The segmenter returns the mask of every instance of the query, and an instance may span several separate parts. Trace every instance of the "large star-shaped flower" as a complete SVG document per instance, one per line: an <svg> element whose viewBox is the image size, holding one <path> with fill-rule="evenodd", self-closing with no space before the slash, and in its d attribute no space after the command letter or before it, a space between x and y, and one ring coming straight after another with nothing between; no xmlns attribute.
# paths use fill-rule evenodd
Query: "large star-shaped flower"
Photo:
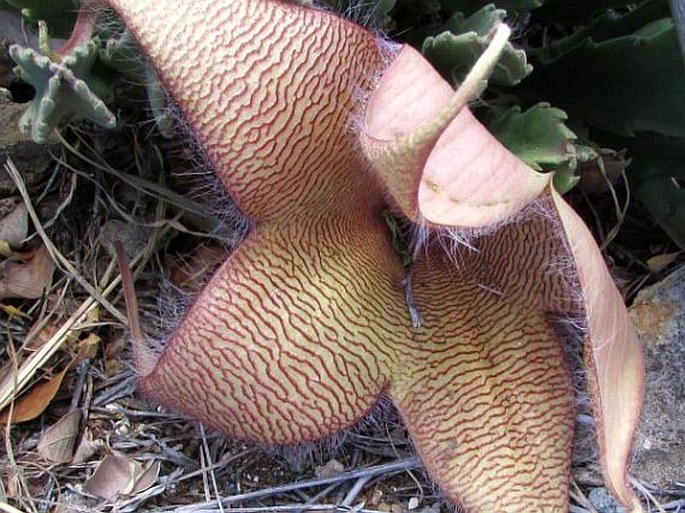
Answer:
<svg viewBox="0 0 685 513"><path fill-rule="evenodd" d="M158 71L234 202L255 224L243 242L214 275L161 351L136 347L141 389L148 397L227 434L268 443L293 443L325 437L358 421L385 394L394 402L428 471L446 495L469 511L562 511L568 507L569 456L573 426L573 396L563 346L549 317L554 313L575 321L584 331L588 379L594 402L603 465L608 484L622 503L640 509L626 482L625 465L641 396L642 357L620 297L585 226L549 186L549 178L526 167L489 135L463 106L479 85L484 70L476 70L456 94L411 48L390 48L367 31L330 13L269 0L107 0L125 20ZM409 273L394 250L382 215L387 207L417 223L418 249Z"/></svg>

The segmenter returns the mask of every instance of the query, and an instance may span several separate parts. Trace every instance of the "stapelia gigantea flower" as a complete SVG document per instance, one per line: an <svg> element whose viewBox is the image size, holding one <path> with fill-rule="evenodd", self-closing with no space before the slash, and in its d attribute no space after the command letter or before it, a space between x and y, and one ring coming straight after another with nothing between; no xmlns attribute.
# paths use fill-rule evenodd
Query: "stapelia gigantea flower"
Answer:
<svg viewBox="0 0 685 513"><path fill-rule="evenodd" d="M626 483L626 461L641 399L642 357L620 296L586 227L550 186L549 177L532 171L506 150L464 108L487 69L476 69L456 93L411 48L389 49L366 30L327 12L269 0L110 0L149 57L236 205L254 222L252 231L216 272L159 354L137 345L141 390L151 399L227 434L267 443L288 444L325 437L358 421L384 394L394 402L430 475L449 498L469 511L562 511L568 508L569 463L574 414L569 372L550 315L571 317L583 326L587 375L595 412L603 469L609 487L623 503L638 511L639 504ZM387 207L433 232L418 251L410 274L412 298L405 287L407 274L393 248L382 216ZM446 253L440 234L447 227L452 234L469 233L472 247ZM420 327L411 323L407 302L423 318Z"/></svg>

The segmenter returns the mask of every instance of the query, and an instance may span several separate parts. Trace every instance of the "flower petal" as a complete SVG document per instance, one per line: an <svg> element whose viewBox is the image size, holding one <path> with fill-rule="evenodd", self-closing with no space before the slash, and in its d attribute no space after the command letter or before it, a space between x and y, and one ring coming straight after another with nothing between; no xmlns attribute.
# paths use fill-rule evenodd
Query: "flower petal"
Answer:
<svg viewBox="0 0 685 513"><path fill-rule="evenodd" d="M493 137L473 116L465 105L478 92L493 55L486 53L481 58L485 63L473 70L456 93L420 54L406 45L383 75L366 108L360 137L363 149L393 199L404 215L416 221L427 221L434 224L472 228L480 228L500 222L518 211L538 196L548 184L550 176L532 171ZM487 51L493 54L497 51L496 40Z"/></svg>
<svg viewBox="0 0 685 513"><path fill-rule="evenodd" d="M571 445L574 423L573 394L562 343L548 315L547 294L569 295L566 276L548 264L564 256L566 249L557 218L547 215L551 205L547 196L518 220L472 242L473 250L462 247L455 266L438 242L428 247L416 266L412 282L415 300L424 320L409 357L393 370L388 393L396 403L419 455L441 489L468 512L507 512L563 511L567 508Z"/></svg>
<svg viewBox="0 0 685 513"><path fill-rule="evenodd" d="M602 467L607 486L622 503L633 511L642 511L640 504L628 484L627 467L634 433L638 423L644 388L644 366L643 353L623 300L608 271L598 247L586 226L570 206L558 194L553 193L552 197L565 231L578 274L587 320L587 331L585 341L585 357L589 390L592 395Z"/></svg>
<svg viewBox="0 0 685 513"><path fill-rule="evenodd" d="M387 233L380 215L372 221L346 216L324 219L317 217L293 219L291 223L258 227L217 271L165 346L154 371L140 379L140 388L147 397L227 434L270 444L310 441L333 434L357 421L374 405L385 385L387 363L395 354L383 341L392 336L398 317L405 314L399 309L401 294L401 265L390 248ZM390 305L390 315L386 315L386 305Z"/></svg>
<svg viewBox="0 0 685 513"><path fill-rule="evenodd" d="M377 196L376 185L363 170L366 166L349 125L358 100L359 91L368 89L383 60L378 45L371 32L329 13L277 1L154 0L107 0L120 14L155 67L160 78L181 110L188 125L240 211L255 221L267 221L309 209L330 210L347 207L336 198L368 191Z"/></svg>

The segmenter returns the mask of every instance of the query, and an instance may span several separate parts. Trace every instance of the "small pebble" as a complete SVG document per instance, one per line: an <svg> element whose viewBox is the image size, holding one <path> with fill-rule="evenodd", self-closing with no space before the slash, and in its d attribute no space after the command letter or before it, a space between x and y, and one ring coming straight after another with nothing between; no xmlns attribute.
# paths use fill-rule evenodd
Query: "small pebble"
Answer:
<svg viewBox="0 0 685 513"><path fill-rule="evenodd" d="M621 506L616 501L610 494L607 489L603 487L593 488L588 495L589 500L598 511L600 513L626 513L626 510Z"/></svg>

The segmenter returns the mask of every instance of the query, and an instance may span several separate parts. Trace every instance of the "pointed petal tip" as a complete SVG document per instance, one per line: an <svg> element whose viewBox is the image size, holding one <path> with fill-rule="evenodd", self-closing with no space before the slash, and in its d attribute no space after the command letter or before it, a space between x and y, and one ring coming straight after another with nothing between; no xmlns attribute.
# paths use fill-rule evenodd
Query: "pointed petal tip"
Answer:
<svg viewBox="0 0 685 513"><path fill-rule="evenodd" d="M600 461L607 486L619 501L631 511L642 511L640 503L630 486L627 470L634 434L638 424L644 391L644 375L645 371L643 353L637 334L630 320L622 297L615 285L597 245L587 227L569 205L554 191L552 196L563 225L579 278L587 321L587 330L585 344L585 359L589 392L592 398L600 453Z"/></svg>

